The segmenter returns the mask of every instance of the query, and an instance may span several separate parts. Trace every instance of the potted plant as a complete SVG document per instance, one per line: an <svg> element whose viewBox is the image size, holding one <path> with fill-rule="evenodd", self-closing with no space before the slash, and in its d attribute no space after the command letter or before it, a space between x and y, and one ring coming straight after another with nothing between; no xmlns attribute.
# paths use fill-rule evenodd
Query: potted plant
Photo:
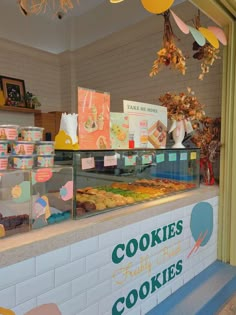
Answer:
<svg viewBox="0 0 236 315"><path fill-rule="evenodd" d="M208 185L212 185L215 183L215 179L213 169L213 164L216 160L217 156L219 155L220 141L221 118L215 118L205 117L199 121L193 124L194 133L191 138L191 140L196 146L200 148L200 169L201 173L204 183Z"/></svg>
<svg viewBox="0 0 236 315"><path fill-rule="evenodd" d="M37 97L38 96L36 96L32 93L28 91L26 93L25 99L26 105L28 108L35 109L41 106L41 104Z"/></svg>
<svg viewBox="0 0 236 315"><path fill-rule="evenodd" d="M192 131L192 122L200 120L206 115L203 109L204 105L200 103L195 94L191 89L192 88L187 88L187 93L181 92L178 94L168 92L160 97L159 100L161 103L161 105L167 108L168 119L172 121L172 124L169 132L173 132L173 138L175 142L173 148L182 148L184 147L182 143L183 139L184 139L185 131L190 132Z"/></svg>

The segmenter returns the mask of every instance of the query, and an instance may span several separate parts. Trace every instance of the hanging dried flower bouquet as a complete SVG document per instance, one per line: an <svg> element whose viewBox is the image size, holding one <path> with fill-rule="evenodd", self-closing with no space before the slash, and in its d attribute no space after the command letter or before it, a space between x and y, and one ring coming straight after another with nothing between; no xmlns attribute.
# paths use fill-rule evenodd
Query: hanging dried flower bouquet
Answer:
<svg viewBox="0 0 236 315"><path fill-rule="evenodd" d="M215 48L211 45L208 43L207 43L203 46L199 46L195 41L193 44L193 50L195 50L197 51L193 56L194 59L201 60L201 72L198 78L199 80L203 80L205 75L205 74L209 73L210 67L211 66L214 64L215 60L222 58L219 56L220 50Z"/></svg>
<svg viewBox="0 0 236 315"><path fill-rule="evenodd" d="M155 76L159 71L162 66L170 66L171 69L175 69L179 71L184 75L186 71L186 67L185 58L181 50L175 45L174 38L175 37L172 28L170 21L170 11L168 10L162 14L164 18L164 27L163 44L163 48L158 51L157 54L157 59L154 61L152 69L150 73L151 77Z"/></svg>
<svg viewBox="0 0 236 315"><path fill-rule="evenodd" d="M202 46L200 46L195 40L192 47L192 51L196 51L193 56L193 58L201 61L201 72L198 78L199 80L203 80L205 75L205 74L209 73L211 67L217 59L222 59L219 55L220 51L217 47L215 47L210 43L212 42L206 43ZM195 17L193 23L194 21L194 26L197 31L201 30L200 14L200 10L198 10L198 14ZM216 40L218 43L218 41L214 34L212 33L210 38L206 37L206 34L205 37L209 40L214 40L214 36Z"/></svg>

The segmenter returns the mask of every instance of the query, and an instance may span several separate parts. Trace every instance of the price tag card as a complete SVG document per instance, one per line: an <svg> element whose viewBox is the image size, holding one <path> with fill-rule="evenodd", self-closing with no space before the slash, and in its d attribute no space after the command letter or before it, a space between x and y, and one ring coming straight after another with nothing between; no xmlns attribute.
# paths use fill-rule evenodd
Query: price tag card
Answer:
<svg viewBox="0 0 236 315"><path fill-rule="evenodd" d="M104 167L112 166L116 166L117 164L117 156L115 155L111 155L113 156L104 156Z"/></svg>
<svg viewBox="0 0 236 315"><path fill-rule="evenodd" d="M148 164L152 163L152 155L143 155L142 158L142 164Z"/></svg>
<svg viewBox="0 0 236 315"><path fill-rule="evenodd" d="M87 158L82 158L82 162L81 160L82 166L82 170L90 169L95 168L95 162L94 157L91 157Z"/></svg>
<svg viewBox="0 0 236 315"><path fill-rule="evenodd" d="M178 160L177 159L177 154L175 153L169 153L168 158L169 156L169 160L170 162Z"/></svg>
<svg viewBox="0 0 236 315"><path fill-rule="evenodd" d="M197 153L195 152L191 152L190 155L190 159L192 160L196 160L197 156Z"/></svg>
<svg viewBox="0 0 236 315"><path fill-rule="evenodd" d="M125 156L125 166L129 166L136 165L136 155L131 155L133 156Z"/></svg>
<svg viewBox="0 0 236 315"><path fill-rule="evenodd" d="M187 152L184 152L180 153L180 160L183 161L187 160Z"/></svg>
<svg viewBox="0 0 236 315"><path fill-rule="evenodd" d="M161 154L156 155L156 163L160 163L165 161L165 157L163 153Z"/></svg>

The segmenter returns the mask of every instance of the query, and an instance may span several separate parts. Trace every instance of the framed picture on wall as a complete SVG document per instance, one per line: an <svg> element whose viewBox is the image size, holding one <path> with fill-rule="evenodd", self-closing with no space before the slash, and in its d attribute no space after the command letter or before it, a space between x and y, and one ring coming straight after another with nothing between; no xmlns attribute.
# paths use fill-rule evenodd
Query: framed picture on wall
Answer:
<svg viewBox="0 0 236 315"><path fill-rule="evenodd" d="M6 100L6 105L21 107L26 107L25 98L25 93L26 95L25 89L25 85L24 80L19 79L10 77L0 76L1 89L3 90L3 93Z"/></svg>

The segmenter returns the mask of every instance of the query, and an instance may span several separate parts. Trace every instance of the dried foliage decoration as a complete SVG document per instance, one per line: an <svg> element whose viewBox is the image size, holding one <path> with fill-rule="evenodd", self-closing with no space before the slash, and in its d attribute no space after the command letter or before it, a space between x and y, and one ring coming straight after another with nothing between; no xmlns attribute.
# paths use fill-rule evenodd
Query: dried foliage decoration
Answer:
<svg viewBox="0 0 236 315"><path fill-rule="evenodd" d="M173 94L169 93L169 92L161 96L160 97L159 99L163 106L167 108L168 118L168 119L173 120L180 121L184 119L193 121L196 120L202 120L205 115L205 113L203 109L204 105L199 102L193 91L192 92L190 88L188 88L186 93Z"/></svg>
<svg viewBox="0 0 236 315"><path fill-rule="evenodd" d="M205 75L205 74L209 73L210 67L214 64L215 60L220 59L222 58L219 56L220 50L216 48L215 48L209 43L207 43L203 46L199 46L196 40L193 44L193 48L192 46L193 51L197 51L193 56L194 59L201 60L201 72L198 78L199 80L203 80ZM195 17L193 22L196 29L198 30L201 25L200 22L200 10L198 10L198 15L196 16Z"/></svg>
<svg viewBox="0 0 236 315"><path fill-rule="evenodd" d="M193 125L194 132L192 137L191 140L195 145L201 149L201 158L205 158L209 160L210 162L214 162L217 155L219 151L220 145L220 138L221 122L221 118L216 118L204 117L203 119Z"/></svg>
<svg viewBox="0 0 236 315"><path fill-rule="evenodd" d="M220 53L219 49L214 48L211 44L207 43L203 46L202 47L200 46L195 42L193 44L193 50L197 50L197 51L193 56L194 59L201 60L201 72L198 78L199 80L203 80L205 75L205 74L209 73L210 68L216 60L221 58L218 54Z"/></svg>
<svg viewBox="0 0 236 315"><path fill-rule="evenodd" d="M179 71L184 75L186 71L186 67L185 58L181 50L175 45L174 38L175 37L172 28L170 21L170 11L168 10L162 14L164 18L164 25L163 44L163 48L158 51L157 54L157 59L154 61L152 69L150 73L150 77L151 77L155 76L163 65L168 66L170 66L170 68L175 69Z"/></svg>

